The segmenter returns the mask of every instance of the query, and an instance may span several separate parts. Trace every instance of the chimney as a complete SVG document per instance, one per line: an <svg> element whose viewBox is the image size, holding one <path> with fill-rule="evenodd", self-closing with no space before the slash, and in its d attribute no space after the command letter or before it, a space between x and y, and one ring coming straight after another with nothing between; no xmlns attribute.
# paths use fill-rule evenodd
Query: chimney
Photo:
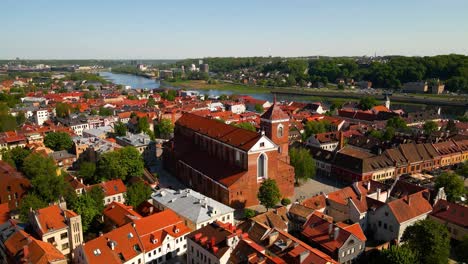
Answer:
<svg viewBox="0 0 468 264"><path fill-rule="evenodd" d="M333 230L333 223L330 223L329 226L328 232L330 236Z"/></svg>
<svg viewBox="0 0 468 264"><path fill-rule="evenodd" d="M154 208L155 207L151 206L149 208L149 215L152 215L154 210Z"/></svg>
<svg viewBox="0 0 468 264"><path fill-rule="evenodd" d="M339 227L335 227L334 230L333 239L336 240L339 234Z"/></svg>
<svg viewBox="0 0 468 264"><path fill-rule="evenodd" d="M371 187L371 183L370 179L367 183L367 189L369 192Z"/></svg>
<svg viewBox="0 0 468 264"><path fill-rule="evenodd" d="M377 188L377 200L380 200L381 189L379 188Z"/></svg>
<svg viewBox="0 0 468 264"><path fill-rule="evenodd" d="M23 248L23 258L24 260L28 260L29 258L29 247L28 245L24 245Z"/></svg>
<svg viewBox="0 0 468 264"><path fill-rule="evenodd" d="M211 248L215 248L214 247L216 243L216 240L214 236L212 237L211 238Z"/></svg>

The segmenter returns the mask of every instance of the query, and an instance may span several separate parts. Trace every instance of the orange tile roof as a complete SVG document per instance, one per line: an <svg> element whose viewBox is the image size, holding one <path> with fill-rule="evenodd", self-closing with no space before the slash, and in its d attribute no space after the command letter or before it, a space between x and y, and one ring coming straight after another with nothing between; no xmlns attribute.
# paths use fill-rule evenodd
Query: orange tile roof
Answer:
<svg viewBox="0 0 468 264"><path fill-rule="evenodd" d="M150 251L160 246L166 237L168 235L175 238L183 236L189 233L190 229L185 225L183 220L173 211L169 209L151 215L134 221L136 225L135 229L136 229L139 235L145 251Z"/></svg>
<svg viewBox="0 0 468 264"><path fill-rule="evenodd" d="M464 227L466 229L468 226L468 207L463 205L459 204L452 203L445 200L438 200L434 206L433 211L431 215L442 220Z"/></svg>
<svg viewBox="0 0 468 264"><path fill-rule="evenodd" d="M106 206L102 214L118 227L122 226L135 220L142 218L142 216L136 212L134 211L132 206L127 206L123 204L117 202L113 202Z"/></svg>
<svg viewBox="0 0 468 264"><path fill-rule="evenodd" d="M10 218L10 211L8 203L2 203L4 204L0 204L0 224L7 222Z"/></svg>
<svg viewBox="0 0 468 264"><path fill-rule="evenodd" d="M78 215L72 211L68 210L63 210L57 205L52 205L47 207L40 209L35 210L35 214L37 223L40 229L40 235L42 236L50 231L54 231L69 227L68 226L66 217L73 217Z"/></svg>
<svg viewBox="0 0 468 264"><path fill-rule="evenodd" d="M220 141L224 143L243 150L248 150L262 137L258 133L247 130L229 125L210 119L198 116L190 113L185 113L176 123L176 125L182 126Z"/></svg>
<svg viewBox="0 0 468 264"><path fill-rule="evenodd" d="M309 208L316 210L322 209L326 207L326 200L325 195L317 195L312 197L311 197L303 201L302 204L303 205Z"/></svg>
<svg viewBox="0 0 468 264"><path fill-rule="evenodd" d="M387 203L388 206L393 213L399 223L402 223L409 220L431 212L432 211L432 207L428 200L423 197L423 192L419 192L414 194L408 195L402 198Z"/></svg>
<svg viewBox="0 0 468 264"><path fill-rule="evenodd" d="M86 190L88 191L97 186L100 186L103 190L105 197L114 195L122 193L125 193L127 190L125 185L121 179L114 179L116 180L111 180L97 184L86 186Z"/></svg>
<svg viewBox="0 0 468 264"><path fill-rule="evenodd" d="M274 103L266 112L261 115L262 120L263 119L273 120L277 120L288 119L289 121L289 116L284 112L283 112L278 104Z"/></svg>
<svg viewBox="0 0 468 264"><path fill-rule="evenodd" d="M136 231L130 223L129 223L97 238L89 241L82 245L84 253L89 264L90 263L104 263L108 264L117 263L121 264L133 258L142 253L143 247ZM115 249L111 250L110 246L112 242L115 243Z"/></svg>

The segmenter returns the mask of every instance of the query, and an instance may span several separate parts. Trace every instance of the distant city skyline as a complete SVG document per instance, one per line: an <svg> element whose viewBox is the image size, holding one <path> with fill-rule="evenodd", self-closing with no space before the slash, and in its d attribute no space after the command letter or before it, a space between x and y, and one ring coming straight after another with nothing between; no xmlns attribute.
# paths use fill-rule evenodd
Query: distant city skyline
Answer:
<svg viewBox="0 0 468 264"><path fill-rule="evenodd" d="M173 59L215 57L280 56L285 57L308 56L366 56L380 55L428 56L453 53L468 54L468 0L390 1L359 0L355 1L299 1L179 1L175 2L141 1L55 1L25 1L7 0L2 2L3 25L0 29L0 59L109 59Z"/></svg>

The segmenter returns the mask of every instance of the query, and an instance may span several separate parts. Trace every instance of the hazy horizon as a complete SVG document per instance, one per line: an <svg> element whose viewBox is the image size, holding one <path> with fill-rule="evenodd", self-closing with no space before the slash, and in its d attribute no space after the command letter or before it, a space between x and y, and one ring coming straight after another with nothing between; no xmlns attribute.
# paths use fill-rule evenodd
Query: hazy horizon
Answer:
<svg viewBox="0 0 468 264"><path fill-rule="evenodd" d="M446 54L468 54L468 1L460 0L440 1L436 0L420 1L410 1L398 0L386 2L366 0L350 1L248 1L244 0L232 2L210 1L197 2L181 0L175 3L150 1L89 1L67 2L54 0L28 2L8 0L2 2L4 26L0 28L0 33L3 37L0 43L0 57L3 61L18 58L29 60L122 60L156 58L162 60L176 60L188 58L219 57L251 57L255 56L292 57L325 56L335 57L350 56L388 56L392 55L411 56L430 56Z"/></svg>

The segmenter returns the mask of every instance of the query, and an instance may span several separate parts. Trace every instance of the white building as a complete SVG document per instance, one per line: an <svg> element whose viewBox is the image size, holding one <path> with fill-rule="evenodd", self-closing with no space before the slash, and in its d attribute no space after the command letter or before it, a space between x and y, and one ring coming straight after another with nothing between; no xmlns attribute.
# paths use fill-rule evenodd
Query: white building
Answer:
<svg viewBox="0 0 468 264"><path fill-rule="evenodd" d="M217 221L234 224L234 209L190 189L179 190L175 190L163 188L152 194L153 204L160 210L168 209L172 210L185 220L186 225L193 230L198 229L211 223Z"/></svg>
<svg viewBox="0 0 468 264"><path fill-rule="evenodd" d="M46 109L39 109L41 110L36 110L34 113L34 119L35 123L39 125L43 125L45 121L49 120L51 116L50 112Z"/></svg>

